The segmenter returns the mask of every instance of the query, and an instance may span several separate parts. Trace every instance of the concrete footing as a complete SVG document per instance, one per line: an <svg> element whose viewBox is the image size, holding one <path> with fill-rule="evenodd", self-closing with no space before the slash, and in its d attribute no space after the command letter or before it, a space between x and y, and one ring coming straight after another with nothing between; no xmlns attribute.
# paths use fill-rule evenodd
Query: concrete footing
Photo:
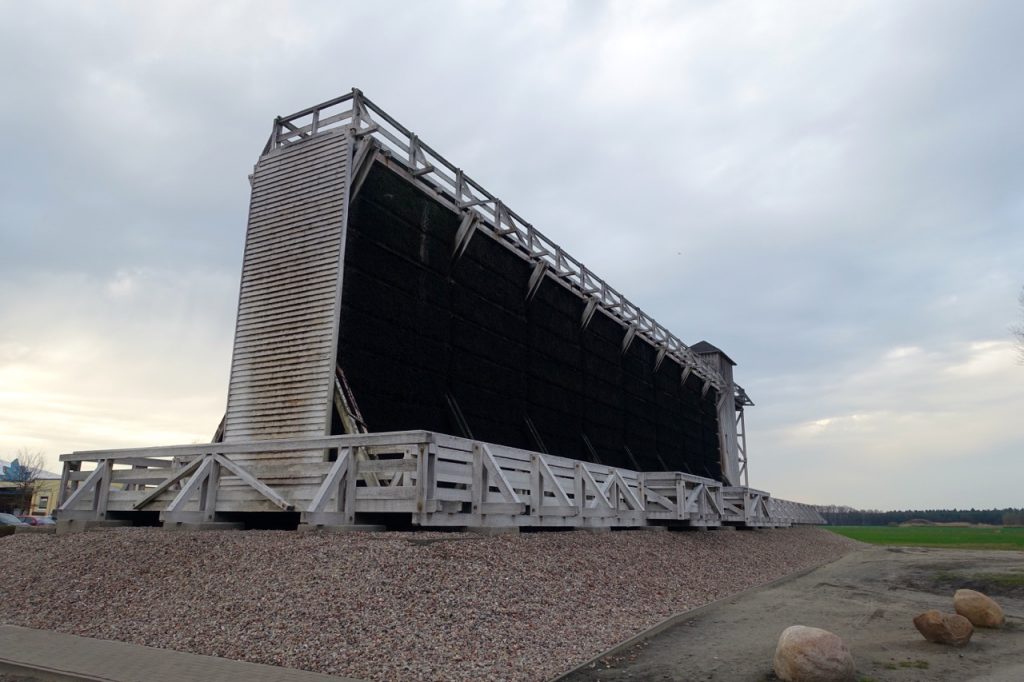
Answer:
<svg viewBox="0 0 1024 682"><path fill-rule="evenodd" d="M131 526L132 525L129 521L109 520L83 519L57 519L56 534L78 533L93 530L105 529L119 527Z"/></svg>
<svg viewBox="0 0 1024 682"><path fill-rule="evenodd" d="M497 527L481 526L475 527L465 527L465 532L471 533L484 536L493 536L515 534L519 534L521 529L517 526Z"/></svg>
<svg viewBox="0 0 1024 682"><path fill-rule="evenodd" d="M328 525L323 525L300 523L297 528L298 531L303 532L349 533L354 532L379 532L387 530L385 525L371 524Z"/></svg>
<svg viewBox="0 0 1024 682"><path fill-rule="evenodd" d="M164 530L173 531L207 531L230 530L240 530L244 529L244 523L240 522L224 522L220 521L206 522L172 522L164 521L162 526Z"/></svg>

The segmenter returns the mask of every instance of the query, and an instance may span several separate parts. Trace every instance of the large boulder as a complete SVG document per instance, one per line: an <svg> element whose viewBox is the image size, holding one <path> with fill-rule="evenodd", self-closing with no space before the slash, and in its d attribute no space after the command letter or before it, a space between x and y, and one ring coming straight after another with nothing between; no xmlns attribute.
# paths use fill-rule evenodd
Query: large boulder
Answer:
<svg viewBox="0 0 1024 682"><path fill-rule="evenodd" d="M1001 607L993 600L982 593L967 589L960 589L955 592L954 599L954 607L956 612L965 617L976 627L995 628L1001 627L1005 620Z"/></svg>
<svg viewBox="0 0 1024 682"><path fill-rule="evenodd" d="M973 633L973 627L970 621L962 615L956 614L946 614L936 610L931 610L921 614L914 618L913 623L926 640L937 643L958 646L963 646L969 642Z"/></svg>
<svg viewBox="0 0 1024 682"><path fill-rule="evenodd" d="M774 658L774 670L778 678L786 682L849 682L855 679L855 668L851 653L841 638L831 632L818 628L796 625L787 628L780 636Z"/></svg>

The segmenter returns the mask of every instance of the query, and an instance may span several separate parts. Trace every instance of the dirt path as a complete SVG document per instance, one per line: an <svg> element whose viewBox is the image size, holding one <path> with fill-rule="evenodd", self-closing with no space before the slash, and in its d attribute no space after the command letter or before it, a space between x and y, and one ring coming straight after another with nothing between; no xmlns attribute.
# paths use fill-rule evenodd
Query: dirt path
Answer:
<svg viewBox="0 0 1024 682"><path fill-rule="evenodd" d="M801 624L825 628L842 636L852 650L860 679L878 682L978 680L1016 682L1024 679L1024 589L1019 580L1024 573L1024 552L951 550L889 547L863 549L794 580L729 600L701 611L643 643L565 679L574 682L601 680L714 680L761 681L775 679L770 666L779 633L790 624ZM911 624L914 615L931 608L952 612L952 593L958 586L985 590L1000 602L1008 618L1003 630L976 630L972 641L960 650L926 642Z"/></svg>

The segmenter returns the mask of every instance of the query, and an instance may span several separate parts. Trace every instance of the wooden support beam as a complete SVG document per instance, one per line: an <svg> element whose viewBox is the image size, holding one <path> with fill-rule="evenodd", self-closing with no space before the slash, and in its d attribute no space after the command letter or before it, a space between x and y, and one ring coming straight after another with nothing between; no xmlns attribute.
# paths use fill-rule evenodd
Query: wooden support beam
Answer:
<svg viewBox="0 0 1024 682"><path fill-rule="evenodd" d="M225 468L277 506L286 511L294 511L294 505L288 501L271 488L260 481L244 468L228 459L219 453L212 456Z"/></svg>
<svg viewBox="0 0 1024 682"><path fill-rule="evenodd" d="M659 346L655 362L654 370L655 374L660 368L667 354L668 349L665 345Z"/></svg>
<svg viewBox="0 0 1024 682"><path fill-rule="evenodd" d="M482 525L482 505L486 498L488 488L487 481L487 470L484 465L482 454L482 447L480 443L474 443L473 447L471 489L471 510L474 521L473 525L478 526Z"/></svg>
<svg viewBox="0 0 1024 682"><path fill-rule="evenodd" d="M211 521L216 513L216 506L220 482L221 465L214 460L211 465L210 470L203 484L203 490L201 491L200 510L207 514Z"/></svg>
<svg viewBox="0 0 1024 682"><path fill-rule="evenodd" d="M636 325L634 324L627 327L621 346L621 354L623 355L627 353L636 335L637 329Z"/></svg>
<svg viewBox="0 0 1024 682"><path fill-rule="evenodd" d="M325 477L308 508L308 512L320 512L325 510L327 505L332 498L338 499L341 505L343 494L343 490L340 484L348 472L353 460L351 448L344 448L339 450L338 457Z"/></svg>
<svg viewBox="0 0 1024 682"><path fill-rule="evenodd" d="M488 488L492 477L496 486L507 502L514 504L524 504L514 490L497 463L486 444L481 443L480 452L481 458L488 475Z"/></svg>
<svg viewBox="0 0 1024 682"><path fill-rule="evenodd" d="M349 201L353 201L373 166L374 160L375 144L367 140L357 144L352 166L351 179L349 191Z"/></svg>
<svg viewBox="0 0 1024 682"><path fill-rule="evenodd" d="M582 313L581 324L581 328L586 329L593 317L597 309L598 301L596 297L589 297Z"/></svg>
<svg viewBox="0 0 1024 682"><path fill-rule="evenodd" d="M63 466L58 497L58 508L62 507L65 501L70 493L69 489L69 485L71 481L72 473L80 471L81 462L70 462L64 461Z"/></svg>
<svg viewBox="0 0 1024 682"><path fill-rule="evenodd" d="M357 478L355 468L355 461L354 457L350 452L348 472L345 478L345 484L343 489L344 497L338 501L338 511L342 513L347 524L354 524L355 520L357 497Z"/></svg>
<svg viewBox="0 0 1024 682"><path fill-rule="evenodd" d="M158 497L172 486L183 478L192 474L195 470L199 468L205 458L197 458L176 473L169 477L160 484L151 492L133 505L133 510L140 510L152 502Z"/></svg>
<svg viewBox="0 0 1024 682"><path fill-rule="evenodd" d="M609 509L613 509L613 506L594 478L583 462L577 462L576 466L577 474L582 478L583 484L583 496L579 506L581 510L588 508L595 508L599 505ZM592 507L586 503L588 487L595 497L594 505Z"/></svg>
<svg viewBox="0 0 1024 682"><path fill-rule="evenodd" d="M563 506L571 506L572 504L565 492L561 487L558 480L543 456L535 454L535 458L542 483L542 493L543 491L543 482L546 481L553 494L556 503Z"/></svg>
<svg viewBox="0 0 1024 682"><path fill-rule="evenodd" d="M189 479L181 488L176 496L166 508L165 511L171 512L180 511L190 498L198 492L202 484L207 481L209 475L214 463L213 457L206 457Z"/></svg>
<svg viewBox="0 0 1024 682"><path fill-rule="evenodd" d="M105 464L106 460L101 460L97 465L96 469L92 471L88 477L68 498L60 509L72 509L75 504L88 492L96 488L101 478L104 474L106 470Z"/></svg>
<svg viewBox="0 0 1024 682"><path fill-rule="evenodd" d="M535 264L528 283L527 292L525 297L527 302L532 301L544 280L544 276L547 269L546 263L542 260L538 260Z"/></svg>
<svg viewBox="0 0 1024 682"><path fill-rule="evenodd" d="M466 211L456 234L453 255L453 260L458 260L464 253L468 247L469 243L476 231L477 216L475 212L471 211Z"/></svg>
<svg viewBox="0 0 1024 682"><path fill-rule="evenodd" d="M644 492L647 502L660 505L668 511L676 511L678 505L671 500L671 499L660 494L647 487Z"/></svg>
<svg viewBox="0 0 1024 682"><path fill-rule="evenodd" d="M428 445L421 444L418 449L418 458L416 462L416 504L418 512L423 513L432 510L435 495L436 481L436 470L435 466L437 452L436 445L432 444Z"/></svg>

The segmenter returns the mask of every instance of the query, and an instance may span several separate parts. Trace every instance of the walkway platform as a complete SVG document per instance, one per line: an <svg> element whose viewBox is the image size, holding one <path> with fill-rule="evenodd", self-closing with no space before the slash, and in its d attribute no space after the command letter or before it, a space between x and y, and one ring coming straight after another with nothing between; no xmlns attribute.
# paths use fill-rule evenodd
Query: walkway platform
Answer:
<svg viewBox="0 0 1024 682"><path fill-rule="evenodd" d="M0 627L0 674L22 675L34 679L51 681L158 682L360 682L351 678L337 677L305 671L237 661L221 658L83 637L62 633L5 625Z"/></svg>

